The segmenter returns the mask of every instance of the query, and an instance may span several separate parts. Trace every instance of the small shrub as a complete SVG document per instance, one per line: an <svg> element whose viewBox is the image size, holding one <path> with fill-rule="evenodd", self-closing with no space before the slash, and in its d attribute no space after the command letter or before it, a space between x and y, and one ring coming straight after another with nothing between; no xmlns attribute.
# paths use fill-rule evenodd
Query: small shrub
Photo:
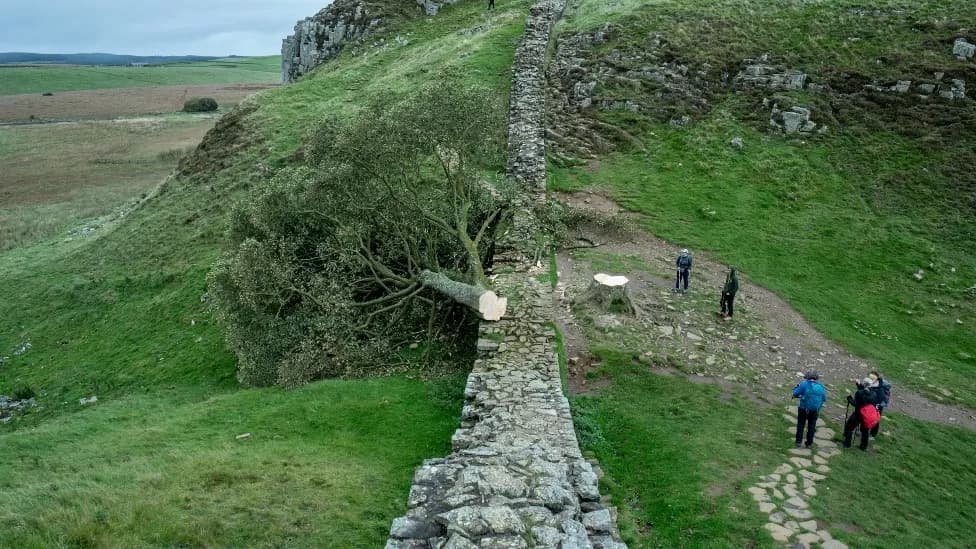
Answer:
<svg viewBox="0 0 976 549"><path fill-rule="evenodd" d="M35 391L29 386L24 385L14 390L13 395L14 400L28 400L36 397Z"/></svg>
<svg viewBox="0 0 976 549"><path fill-rule="evenodd" d="M218 110L218 104L215 99L207 97L200 98L191 98L184 103L183 112L210 112Z"/></svg>

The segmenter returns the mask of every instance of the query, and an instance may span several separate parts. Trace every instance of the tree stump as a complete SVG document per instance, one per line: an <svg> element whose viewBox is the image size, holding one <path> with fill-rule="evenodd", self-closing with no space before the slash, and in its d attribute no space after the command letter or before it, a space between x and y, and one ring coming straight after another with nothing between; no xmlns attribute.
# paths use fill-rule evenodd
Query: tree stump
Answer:
<svg viewBox="0 0 976 549"><path fill-rule="evenodd" d="M627 286L629 279L625 276L617 276L600 273L594 275L589 287L580 299L584 301L595 303L599 307L609 312L625 313L635 315L639 313L631 298Z"/></svg>

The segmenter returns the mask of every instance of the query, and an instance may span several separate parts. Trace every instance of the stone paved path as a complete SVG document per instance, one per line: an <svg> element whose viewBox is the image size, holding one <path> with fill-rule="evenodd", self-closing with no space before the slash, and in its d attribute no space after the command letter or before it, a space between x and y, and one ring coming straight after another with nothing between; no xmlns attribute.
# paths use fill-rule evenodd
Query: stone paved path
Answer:
<svg viewBox="0 0 976 549"><path fill-rule="evenodd" d="M672 356L686 364L697 375L742 384L758 398L778 404L808 369L817 369L830 397L822 412L831 420L840 421L845 413L844 395L854 391L853 379L861 379L873 368L885 373L884 367L851 353L819 332L787 303L774 293L748 281L748 270L740 273L741 288L736 298L736 317L733 322L720 323L715 315L727 266L693 249L695 265L689 295L674 295L670 291L674 281L673 264L681 247L640 231L624 234L611 234L598 228L588 228L585 234L590 240L604 244L592 252L630 258L626 274L632 279L636 298L647 314L636 325L624 325L613 337L628 337L627 330L645 337L649 333L657 334L648 347L666 348ZM895 384L890 411L904 413L918 419L976 430L976 410L939 402L946 395L933 389L933 398L928 398L889 378ZM563 253L558 258L564 292L571 298L574 286L587 286L594 270L584 261L573 261L569 254ZM559 199L574 206L620 217L629 215L611 201L597 194L574 193L559 195ZM574 336L581 333L570 324L562 327L571 348ZM585 355L585 345L575 351Z"/></svg>
<svg viewBox="0 0 976 549"><path fill-rule="evenodd" d="M822 425L823 421L818 421L813 448L791 448L784 457L784 462L748 489L756 503L760 512L768 516L768 521L764 526L774 539L794 548L800 546L805 548L820 547L831 549L846 549L847 545L833 538L822 522L817 520L810 509L809 501L818 495L817 483L826 480L831 470L828 461L842 451L833 439L835 435L833 430ZM796 406L786 407L783 418L789 424L789 434L795 433Z"/></svg>

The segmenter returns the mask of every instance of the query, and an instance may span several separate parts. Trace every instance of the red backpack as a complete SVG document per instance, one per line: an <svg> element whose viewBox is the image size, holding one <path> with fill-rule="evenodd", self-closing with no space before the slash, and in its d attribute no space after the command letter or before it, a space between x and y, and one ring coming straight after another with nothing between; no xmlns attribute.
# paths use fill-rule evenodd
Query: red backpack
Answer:
<svg viewBox="0 0 976 549"><path fill-rule="evenodd" d="M860 408L860 412L862 419L864 428L869 430L874 428L880 422L880 415L876 407L872 404L866 404Z"/></svg>

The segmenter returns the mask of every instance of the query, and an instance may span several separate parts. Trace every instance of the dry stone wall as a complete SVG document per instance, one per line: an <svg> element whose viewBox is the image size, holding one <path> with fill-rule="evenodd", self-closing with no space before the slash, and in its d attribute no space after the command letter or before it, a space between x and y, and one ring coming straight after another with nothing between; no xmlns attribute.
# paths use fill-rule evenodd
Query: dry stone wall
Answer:
<svg viewBox="0 0 976 549"><path fill-rule="evenodd" d="M541 0L531 8L523 39L515 54L509 120L509 152L508 173L530 194L537 198L544 197L546 177L545 152L545 115L546 85L545 64L546 54L552 29L565 8L566 0Z"/></svg>
<svg viewBox="0 0 976 549"><path fill-rule="evenodd" d="M522 184L527 196L513 219L513 226L495 257L495 290L509 298L509 313L499 322L482 322L478 344L479 356L467 381L461 425L452 438L452 453L447 457L427 460L415 473L405 516L394 519L386 547L390 549L421 548L590 548L625 549L616 527L616 511L598 491L599 468L582 457L574 430L568 400L563 394L555 345L552 287L536 280L537 268L532 260L536 223L530 207L532 200L544 199L545 182L544 103L544 67L546 47L551 29L565 7L565 0L543 0L533 6L526 32L515 59L510 117L509 175Z"/></svg>

